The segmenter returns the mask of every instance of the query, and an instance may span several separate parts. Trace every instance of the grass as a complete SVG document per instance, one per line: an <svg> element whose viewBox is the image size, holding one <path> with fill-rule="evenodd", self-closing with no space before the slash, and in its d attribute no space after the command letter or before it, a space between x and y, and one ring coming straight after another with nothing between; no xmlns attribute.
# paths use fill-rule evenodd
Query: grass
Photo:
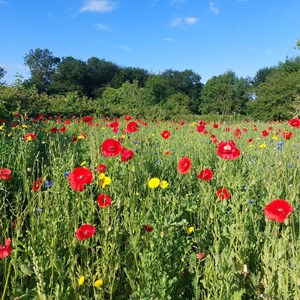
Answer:
<svg viewBox="0 0 300 300"><path fill-rule="evenodd" d="M0 133L0 168L12 169L12 181L0 180L1 211L0 228L0 244L10 237L12 242L12 251L10 256L0 260L0 299L225 299L300 299L299 208L298 200L299 182L299 131L287 123L255 124L249 122L232 124L221 124L215 129L212 122L205 125L209 135L197 132L197 121L183 124L172 122L147 122L139 120L139 131L130 134L122 132L126 127L127 122L120 118L120 130L115 134L107 124L111 121L99 118L88 124L74 118L68 126L55 120L25 121L17 119L17 126L4 125ZM286 199L295 209L282 224L266 219L263 208L274 199ZM108 138L121 139L123 146L134 151L135 156L127 162L122 162L119 157L104 157L101 152L101 144ZM81 193L72 189L64 172L70 172L80 166L88 168L93 172L93 180ZM240 158L232 161L224 160L217 155L216 146L209 137L213 133L219 141L233 139L241 152ZM90 238L80 242L76 237L76 231L83 223L96 226L96 233ZM107 165L105 175L111 177L111 183L103 188L99 184L100 179L96 168L99 163ZM184 155L192 161L191 171L187 174L180 174L177 170L177 163ZM97 196L102 193L112 196L112 205L101 209L97 203ZM209 167L215 175L210 181L200 180L197 176L201 170ZM168 182L168 187L149 188L148 181L155 177ZM216 197L216 190L224 186L232 196L223 202ZM35 131L37 138L31 141L24 141L24 134ZM41 189L33 192L33 181L42 178ZM160 134L164 129L171 132L170 139L163 139ZM59 128L67 126L66 132L50 133L53 127ZM282 138L282 131L293 131L291 139ZM240 128L242 132L239 138L233 134L235 128ZM145 224L154 228L150 233L144 229ZM269 136L262 137L261 130L268 130Z"/></svg>

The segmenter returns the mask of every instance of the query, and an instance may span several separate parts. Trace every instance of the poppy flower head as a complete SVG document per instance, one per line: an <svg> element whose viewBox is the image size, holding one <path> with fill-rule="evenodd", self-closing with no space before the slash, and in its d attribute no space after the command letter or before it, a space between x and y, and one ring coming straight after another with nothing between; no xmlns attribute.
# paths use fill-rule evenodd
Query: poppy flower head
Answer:
<svg viewBox="0 0 300 300"><path fill-rule="evenodd" d="M223 188L218 189L216 193L217 197L221 200L228 200L230 197L230 195L226 188L223 187Z"/></svg>
<svg viewBox="0 0 300 300"><path fill-rule="evenodd" d="M132 121L128 123L126 128L126 132L131 133L138 131L138 123L134 121Z"/></svg>
<svg viewBox="0 0 300 300"><path fill-rule="evenodd" d="M186 174L190 172L192 165L191 160L187 157L183 157L178 163L177 168L179 173L184 174Z"/></svg>
<svg viewBox="0 0 300 300"><path fill-rule="evenodd" d="M129 149L123 148L120 153L122 163L123 162L125 162L133 158L134 157L134 153L133 151Z"/></svg>
<svg viewBox="0 0 300 300"><path fill-rule="evenodd" d="M0 180L11 180L12 178L11 174L11 170L8 168L4 168L0 169Z"/></svg>
<svg viewBox="0 0 300 300"><path fill-rule="evenodd" d="M82 122L87 123L92 122L94 118L93 116L85 116L82 118Z"/></svg>
<svg viewBox="0 0 300 300"><path fill-rule="evenodd" d="M226 160L233 160L237 159L240 155L240 151L236 146L233 140L229 140L228 142L221 141L218 146L217 149L217 154L222 158Z"/></svg>
<svg viewBox="0 0 300 300"><path fill-rule="evenodd" d="M300 126L300 119L296 118L294 118L288 121L289 125L293 126L294 127L299 128Z"/></svg>
<svg viewBox="0 0 300 300"><path fill-rule="evenodd" d="M106 156L112 157L118 155L120 152L122 147L120 142L113 139L108 139L103 142L101 147L102 153L105 157Z"/></svg>
<svg viewBox="0 0 300 300"><path fill-rule="evenodd" d="M107 168L107 166L103 164L99 164L97 167L97 171L100 173L105 173L105 172Z"/></svg>
<svg viewBox="0 0 300 300"><path fill-rule="evenodd" d="M161 132L161 136L165 139L169 139L171 135L171 134L168 130L164 130Z"/></svg>
<svg viewBox="0 0 300 300"><path fill-rule="evenodd" d="M275 199L277 200L274 200L267 205L265 206L264 211L265 216L270 220L272 220L276 221L280 223L284 222L290 213L294 211L294 208L285 200L279 199Z"/></svg>
<svg viewBox="0 0 300 300"><path fill-rule="evenodd" d="M11 254L12 249L11 244L11 239L9 238L5 240L4 245L0 245L0 259L2 259L6 257L9 257Z"/></svg>
<svg viewBox="0 0 300 300"><path fill-rule="evenodd" d="M201 170L198 176L198 178L203 180L207 180L207 181L212 179L213 177L213 173L211 169L207 168L202 170Z"/></svg>
<svg viewBox="0 0 300 300"><path fill-rule="evenodd" d="M81 241L82 241L93 236L96 230L96 227L92 225L86 224L83 225L77 229L76 234L77 239Z"/></svg>
<svg viewBox="0 0 300 300"><path fill-rule="evenodd" d="M69 174L68 179L72 189L80 192L84 191L84 188L86 184L90 184L92 181L93 177L92 173L89 168L77 167L79 168L76 168Z"/></svg>
<svg viewBox="0 0 300 300"><path fill-rule="evenodd" d="M40 178L34 181L33 182L33 191L34 191L36 192L40 190L42 183L42 178Z"/></svg>
<svg viewBox="0 0 300 300"><path fill-rule="evenodd" d="M97 198L97 202L99 206L99 207L104 208L105 208L111 205L112 203L111 199L112 200L111 196L104 194L100 194L100 196L99 194Z"/></svg>
<svg viewBox="0 0 300 300"><path fill-rule="evenodd" d="M282 134L283 138L288 139L290 139L292 137L293 133L291 132L284 132L286 131L282 132Z"/></svg>
<svg viewBox="0 0 300 300"><path fill-rule="evenodd" d="M150 225L144 225L142 229L147 232L149 233L153 231L155 229Z"/></svg>

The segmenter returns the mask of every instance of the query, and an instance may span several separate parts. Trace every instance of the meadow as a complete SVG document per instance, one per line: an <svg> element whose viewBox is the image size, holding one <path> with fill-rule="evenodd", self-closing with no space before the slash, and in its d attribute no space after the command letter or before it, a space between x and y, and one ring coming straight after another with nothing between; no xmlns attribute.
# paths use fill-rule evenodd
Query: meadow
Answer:
<svg viewBox="0 0 300 300"><path fill-rule="evenodd" d="M130 116L114 119L88 116L80 117L48 117L41 115L34 119L17 114L14 120L0 123L0 205L1 209L0 228L0 299L140 299L144 300L191 299L300 299L299 174L300 143L298 119L282 122L259 123L249 122L232 123L226 122L205 122L200 120L176 122L135 119Z"/></svg>

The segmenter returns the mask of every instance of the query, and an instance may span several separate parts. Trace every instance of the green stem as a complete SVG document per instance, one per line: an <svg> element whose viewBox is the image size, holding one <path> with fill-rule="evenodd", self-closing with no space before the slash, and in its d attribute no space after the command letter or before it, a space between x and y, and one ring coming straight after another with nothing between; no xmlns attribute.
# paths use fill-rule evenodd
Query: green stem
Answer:
<svg viewBox="0 0 300 300"><path fill-rule="evenodd" d="M4 299L6 293L6 290L8 285L8 281L10 274L11 266L11 262L10 260L9 264L7 276L5 282L5 284L1 300L5 300Z"/></svg>

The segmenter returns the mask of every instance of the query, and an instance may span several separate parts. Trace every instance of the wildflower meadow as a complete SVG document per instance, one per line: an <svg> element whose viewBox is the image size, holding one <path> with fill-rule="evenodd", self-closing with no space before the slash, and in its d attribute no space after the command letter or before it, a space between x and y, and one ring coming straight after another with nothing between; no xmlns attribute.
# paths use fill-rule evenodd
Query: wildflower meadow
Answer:
<svg viewBox="0 0 300 300"><path fill-rule="evenodd" d="M129 115L119 118L93 116L75 117L54 117L41 115L33 119L18 113L13 120L0 122L0 211L0 299L130 299L134 300L211 299L300 299L299 175L300 155L300 120L295 118L285 122L254 123L250 122L231 123L217 120L213 122L200 120L178 122L137 119Z"/></svg>

